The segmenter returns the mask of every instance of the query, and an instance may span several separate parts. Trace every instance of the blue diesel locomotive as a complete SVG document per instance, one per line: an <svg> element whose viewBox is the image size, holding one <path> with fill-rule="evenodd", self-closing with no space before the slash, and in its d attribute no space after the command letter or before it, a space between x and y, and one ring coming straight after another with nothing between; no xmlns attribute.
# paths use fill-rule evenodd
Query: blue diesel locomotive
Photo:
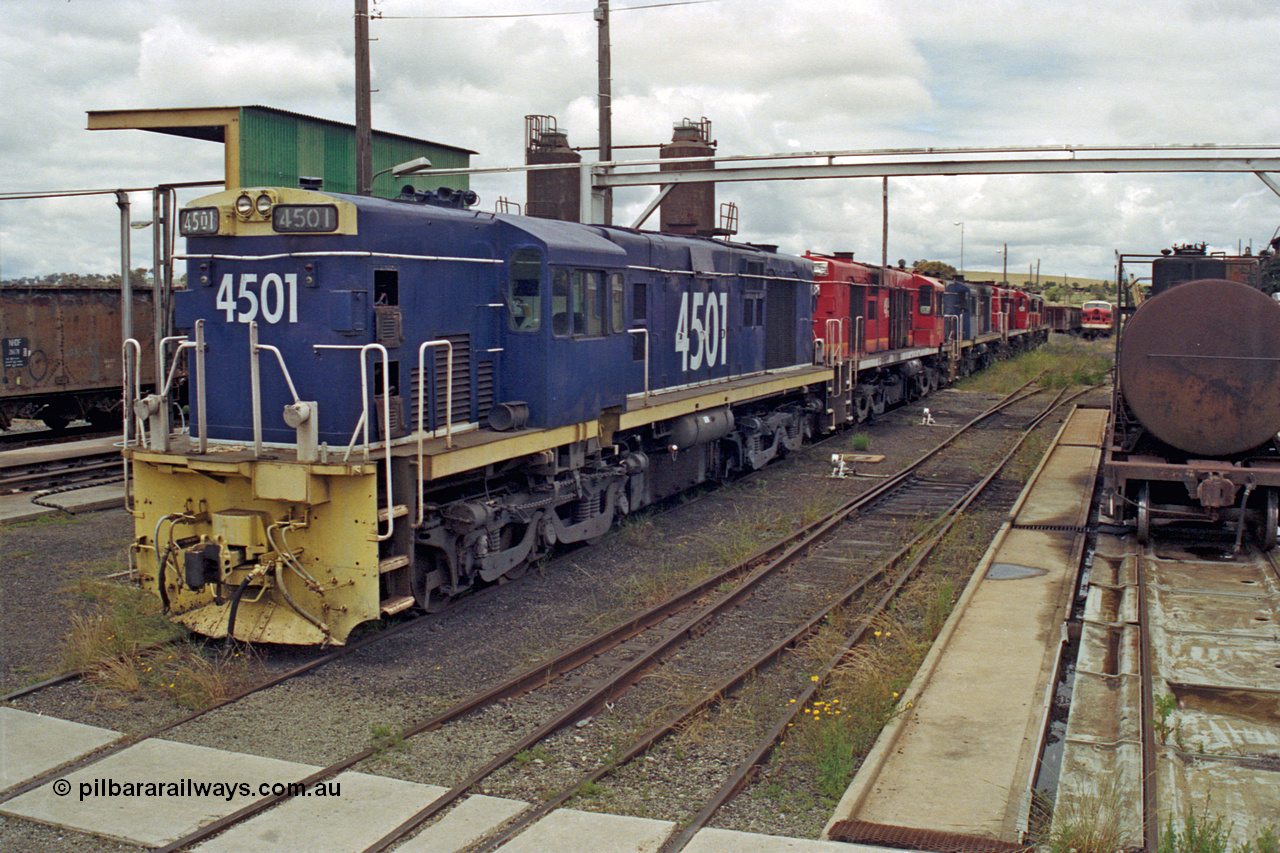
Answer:
<svg viewBox="0 0 1280 853"><path fill-rule="evenodd" d="M760 467L822 428L830 368L814 364L812 263L771 250L704 239L469 211L450 190L386 200L294 189L260 188L224 192L195 201L181 212L189 285L174 295L180 336L160 354L170 364L189 351L191 434L171 433L163 392L131 402L144 438L127 446L136 530L133 554L143 585L157 592L169 614L201 634L267 642L341 643L356 624L413 607L434 608L477 583L515 576L557 542L593 540L630 512L697 483Z"/></svg>
<svg viewBox="0 0 1280 853"><path fill-rule="evenodd" d="M996 352L1009 352L1044 336L1037 320L1015 325L993 300L991 330L971 328L968 305L940 317L931 299L884 305L885 318L914 331L898 348L867 354L848 337L863 319L846 299L841 315L814 325L818 289L847 286L814 273L815 261L753 245L468 210L469 193L406 191L395 201L283 187L228 190L195 201L180 212L188 282L173 298L180 335L162 342L156 355L160 390L128 399L125 452L130 510L136 519L132 558L142 584L159 596L166 613L202 635L275 643L343 643L357 624L416 607L430 611L478 584L512 578L558 543L593 541L630 512L694 485L759 468L809 438L863 419L862 399L905 399L949 378ZM170 421L173 366L186 360L191 428L175 432ZM129 341L125 357L142 359L141 346Z"/></svg>

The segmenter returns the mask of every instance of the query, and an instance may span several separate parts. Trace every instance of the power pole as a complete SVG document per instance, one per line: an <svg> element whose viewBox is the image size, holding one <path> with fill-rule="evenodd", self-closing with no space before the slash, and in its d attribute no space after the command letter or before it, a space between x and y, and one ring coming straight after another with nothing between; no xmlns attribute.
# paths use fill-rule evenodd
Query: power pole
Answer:
<svg viewBox="0 0 1280 853"><path fill-rule="evenodd" d="M889 213L888 177L886 175L882 180L882 203L883 211L882 215L883 219L882 224L882 267L887 267L887 252Z"/></svg>
<svg viewBox="0 0 1280 853"><path fill-rule="evenodd" d="M372 195L371 120L371 83L369 45L369 0L355 0L355 95L356 117L356 191L358 195Z"/></svg>
<svg viewBox="0 0 1280 853"><path fill-rule="evenodd" d="M595 18L598 24L598 67L599 161L604 162L612 161L611 116L611 65L609 19L609 0L600 0L600 4L595 11ZM612 225L612 188L605 188L604 193L604 225Z"/></svg>

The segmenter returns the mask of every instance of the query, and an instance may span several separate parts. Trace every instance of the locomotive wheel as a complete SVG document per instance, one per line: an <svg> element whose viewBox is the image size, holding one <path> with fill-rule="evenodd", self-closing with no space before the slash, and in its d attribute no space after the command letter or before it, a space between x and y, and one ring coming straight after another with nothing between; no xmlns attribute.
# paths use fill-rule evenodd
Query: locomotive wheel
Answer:
<svg viewBox="0 0 1280 853"><path fill-rule="evenodd" d="M526 574L529 565L528 561L523 561L507 571L499 578L499 582L503 583L520 579Z"/></svg>
<svg viewBox="0 0 1280 853"><path fill-rule="evenodd" d="M1280 523L1280 491L1275 488L1266 489L1266 504L1264 516L1264 526L1262 539L1264 551L1276 548L1278 536L1277 528Z"/></svg>
<svg viewBox="0 0 1280 853"><path fill-rule="evenodd" d="M93 409L88 414L87 419L92 427L97 429L120 428L122 421L120 413L97 409Z"/></svg>
<svg viewBox="0 0 1280 853"><path fill-rule="evenodd" d="M438 567L430 569L423 567L418 567L414 575L412 583L412 592L420 607L427 613L435 613L443 610L449 605L450 597L444 590L448 571L443 566L444 560L438 557L431 561Z"/></svg>
<svg viewBox="0 0 1280 853"><path fill-rule="evenodd" d="M1144 482L1140 487L1138 495L1136 532L1138 543L1145 545L1150 541L1150 485Z"/></svg>

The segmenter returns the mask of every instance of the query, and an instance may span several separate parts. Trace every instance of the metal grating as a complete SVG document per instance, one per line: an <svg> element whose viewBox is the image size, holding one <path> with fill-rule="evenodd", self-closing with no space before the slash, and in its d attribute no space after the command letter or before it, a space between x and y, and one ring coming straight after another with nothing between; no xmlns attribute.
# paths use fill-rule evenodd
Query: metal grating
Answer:
<svg viewBox="0 0 1280 853"><path fill-rule="evenodd" d="M887 825L855 820L835 822L829 833L830 839L835 841L876 845L893 848L926 851L930 853L1009 853L1032 850L1030 846L961 834Z"/></svg>
<svg viewBox="0 0 1280 853"><path fill-rule="evenodd" d="M1020 524L1016 523L1011 525L1012 529L1035 531L1054 532L1061 532L1086 535L1092 531L1089 528L1080 526L1044 524Z"/></svg>
<svg viewBox="0 0 1280 853"><path fill-rule="evenodd" d="M489 411L493 408L495 400L494 395L494 369L492 360L479 362L477 366L477 410L478 418L482 420L487 419Z"/></svg>

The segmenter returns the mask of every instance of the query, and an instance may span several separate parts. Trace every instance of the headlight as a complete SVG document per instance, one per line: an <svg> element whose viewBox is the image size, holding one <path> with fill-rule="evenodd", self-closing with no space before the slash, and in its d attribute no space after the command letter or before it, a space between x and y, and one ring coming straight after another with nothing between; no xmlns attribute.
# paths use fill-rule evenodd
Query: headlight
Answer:
<svg viewBox="0 0 1280 853"><path fill-rule="evenodd" d="M269 217L272 209L273 201L271 197L266 193L262 193L256 199L254 205L258 214L265 218Z"/></svg>
<svg viewBox="0 0 1280 853"><path fill-rule="evenodd" d="M254 207L253 201L248 194L242 194L237 199L235 203L235 209L238 216L246 219L252 215Z"/></svg>

